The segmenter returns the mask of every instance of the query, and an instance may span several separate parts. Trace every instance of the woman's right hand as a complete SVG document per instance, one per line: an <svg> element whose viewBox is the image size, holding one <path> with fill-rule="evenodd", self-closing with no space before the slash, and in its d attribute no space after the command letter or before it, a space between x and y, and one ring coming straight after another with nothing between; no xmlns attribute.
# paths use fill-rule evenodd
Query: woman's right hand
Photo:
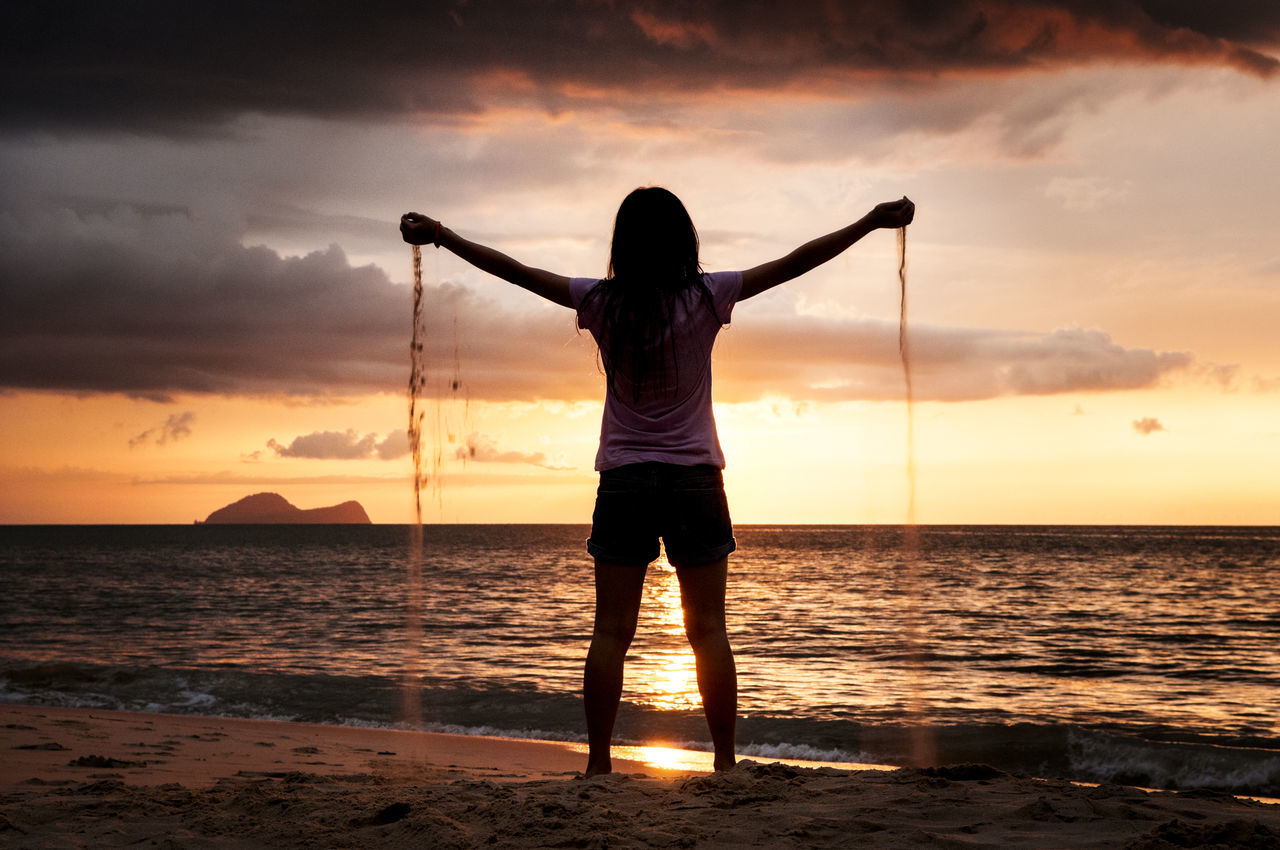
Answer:
<svg viewBox="0 0 1280 850"><path fill-rule="evenodd" d="M904 227L912 222L915 208L914 203L905 196L899 200L879 204L872 211L873 221L877 228L894 229Z"/></svg>
<svg viewBox="0 0 1280 850"><path fill-rule="evenodd" d="M400 229L404 241L413 245L424 245L433 244L438 237L439 231L439 222L417 212L408 212L401 217Z"/></svg>

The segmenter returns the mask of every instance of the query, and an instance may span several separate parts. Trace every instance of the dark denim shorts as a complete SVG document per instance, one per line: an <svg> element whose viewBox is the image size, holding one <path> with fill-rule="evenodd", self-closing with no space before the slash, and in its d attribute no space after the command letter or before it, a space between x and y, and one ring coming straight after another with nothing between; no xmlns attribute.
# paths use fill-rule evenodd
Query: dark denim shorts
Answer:
<svg viewBox="0 0 1280 850"><path fill-rule="evenodd" d="M646 566L659 556L659 537L665 543L668 560L677 568L694 567L717 561L736 549L721 469L710 465L684 466L658 462L641 462L601 471L587 550L597 559L621 565Z"/></svg>

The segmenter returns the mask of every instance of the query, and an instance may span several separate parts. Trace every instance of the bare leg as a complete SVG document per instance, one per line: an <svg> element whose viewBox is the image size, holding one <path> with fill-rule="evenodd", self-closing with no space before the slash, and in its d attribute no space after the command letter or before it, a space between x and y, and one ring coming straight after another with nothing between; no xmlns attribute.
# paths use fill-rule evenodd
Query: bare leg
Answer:
<svg viewBox="0 0 1280 850"><path fill-rule="evenodd" d="M624 661L636 629L645 573L644 568L604 563L597 559L595 563L596 608L592 641L586 661L584 676L584 698L589 744L589 759L585 773L588 777L612 772L610 750L613 728L622 690Z"/></svg>
<svg viewBox="0 0 1280 850"><path fill-rule="evenodd" d="M714 563L678 571L686 633L695 655L698 685L715 751L714 766L715 770L727 770L735 765L735 738L737 695L736 667L727 635L725 617L725 594L727 574L727 558Z"/></svg>

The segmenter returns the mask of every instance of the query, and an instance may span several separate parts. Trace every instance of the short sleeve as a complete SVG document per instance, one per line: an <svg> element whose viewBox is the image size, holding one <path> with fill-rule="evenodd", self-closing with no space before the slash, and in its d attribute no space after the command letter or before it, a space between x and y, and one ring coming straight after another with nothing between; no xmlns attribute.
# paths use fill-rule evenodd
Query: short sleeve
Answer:
<svg viewBox="0 0 1280 850"><path fill-rule="evenodd" d="M722 324L726 325L730 323L732 310L741 293L743 278L741 271L712 272L705 276L705 280L712 295L716 310L716 314Z"/></svg>
<svg viewBox="0 0 1280 850"><path fill-rule="evenodd" d="M570 293L571 305L575 310L579 308L583 300L591 289L601 281L599 279L591 278L570 278L569 289Z"/></svg>

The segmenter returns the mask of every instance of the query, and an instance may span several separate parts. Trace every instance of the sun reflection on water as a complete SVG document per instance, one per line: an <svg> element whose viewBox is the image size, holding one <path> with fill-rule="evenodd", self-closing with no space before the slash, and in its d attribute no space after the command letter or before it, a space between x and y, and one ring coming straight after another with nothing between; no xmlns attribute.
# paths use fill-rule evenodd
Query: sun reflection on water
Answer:
<svg viewBox="0 0 1280 850"><path fill-rule="evenodd" d="M637 762L654 769L681 772L709 773L713 771L714 753L707 751L690 750L666 746L622 746L614 745L611 752L615 759ZM898 768L894 765L875 763L845 762L828 762L788 758L746 756L743 758L765 763L778 763L807 768L826 767L852 771L869 770L890 771ZM589 751L585 744L572 744L569 748L584 755Z"/></svg>
<svg viewBox="0 0 1280 850"><path fill-rule="evenodd" d="M665 770L699 772L711 772L713 768L714 754L710 752L697 751L658 746L614 746L611 752L616 758L640 762L653 768Z"/></svg>
<svg viewBox="0 0 1280 850"><path fill-rule="evenodd" d="M668 561L664 551L651 567L645 585L638 630L627 672L627 697L639 703L662 709L701 709L701 700L697 689L695 659L685 637L679 582L675 571Z"/></svg>

